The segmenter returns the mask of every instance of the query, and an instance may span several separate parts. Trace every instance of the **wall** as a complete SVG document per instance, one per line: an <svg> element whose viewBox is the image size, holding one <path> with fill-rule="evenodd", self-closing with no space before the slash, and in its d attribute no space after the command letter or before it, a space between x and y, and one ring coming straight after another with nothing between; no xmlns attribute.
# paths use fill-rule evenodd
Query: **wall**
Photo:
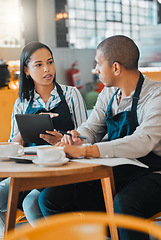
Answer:
<svg viewBox="0 0 161 240"><path fill-rule="evenodd" d="M26 44L32 41L38 41L37 21L37 4L37 0L21 0L21 3L23 11L23 26L24 30L22 36L25 40L25 44Z"/></svg>
<svg viewBox="0 0 161 240"><path fill-rule="evenodd" d="M159 67L161 66L161 24L157 24L159 25L149 26L141 26L140 33L140 43L139 45L141 54L140 65L141 66L149 66L154 67L152 66Z"/></svg>
<svg viewBox="0 0 161 240"><path fill-rule="evenodd" d="M56 67L57 80L58 82L63 84L67 84L66 80L65 79L65 70L70 67L73 62L77 60L78 62L78 68L79 66L82 82L83 84L94 81L93 80L93 76L90 70L94 67L95 49L87 49L81 50L77 49L61 48L56 48L56 43L55 22L54 18L55 14L55 5L53 0L47 0L49 1L41 0L37 0L37 5L38 27L38 32L39 40L47 44L52 50L54 54L55 61Z"/></svg>
<svg viewBox="0 0 161 240"><path fill-rule="evenodd" d="M16 60L20 58L21 48L0 48L0 59L9 60Z"/></svg>
<svg viewBox="0 0 161 240"><path fill-rule="evenodd" d="M71 65L76 59L78 62L78 67L80 70L81 77L82 83L83 85L89 82L92 82L93 80L93 73L92 75L91 70L94 66L94 63L95 51L87 49L87 50L72 50L65 48L56 48L54 49L53 49L56 67L57 80L58 82L63 84L67 84L66 80L65 79L65 70L70 67L71 67Z"/></svg>

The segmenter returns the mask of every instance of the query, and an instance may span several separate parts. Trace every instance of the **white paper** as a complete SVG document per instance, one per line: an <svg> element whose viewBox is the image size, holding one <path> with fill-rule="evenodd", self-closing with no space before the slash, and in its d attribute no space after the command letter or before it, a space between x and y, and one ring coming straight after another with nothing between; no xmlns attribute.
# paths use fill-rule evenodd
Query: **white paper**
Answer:
<svg viewBox="0 0 161 240"><path fill-rule="evenodd" d="M95 158L87 159L81 158L83 159L71 159L70 161L85 163L97 164L101 164L102 165L114 167L115 166L127 164L135 165L140 167L149 168L148 166L142 163L136 159L119 158Z"/></svg>

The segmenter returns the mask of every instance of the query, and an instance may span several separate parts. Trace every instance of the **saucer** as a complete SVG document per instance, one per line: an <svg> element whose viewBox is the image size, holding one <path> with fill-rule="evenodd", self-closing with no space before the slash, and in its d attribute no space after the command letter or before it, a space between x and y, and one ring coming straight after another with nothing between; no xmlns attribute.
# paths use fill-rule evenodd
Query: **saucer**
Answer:
<svg viewBox="0 0 161 240"><path fill-rule="evenodd" d="M69 158L65 158L60 161L48 162L39 162L41 161L37 158L35 159L33 159L32 162L40 166L45 167L43 166L50 167L56 167L61 166L68 162L69 162Z"/></svg>
<svg viewBox="0 0 161 240"><path fill-rule="evenodd" d="M0 157L0 161L3 160L1 161L7 160L11 160L9 158L10 156L6 157ZM16 156L20 157L21 155L22 157L23 153L19 154L14 156Z"/></svg>

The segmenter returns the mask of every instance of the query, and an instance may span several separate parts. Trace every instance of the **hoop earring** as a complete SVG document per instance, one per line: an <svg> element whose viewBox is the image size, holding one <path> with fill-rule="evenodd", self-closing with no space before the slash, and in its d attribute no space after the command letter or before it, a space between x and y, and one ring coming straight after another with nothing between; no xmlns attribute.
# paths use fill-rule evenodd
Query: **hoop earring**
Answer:
<svg viewBox="0 0 161 240"><path fill-rule="evenodd" d="M26 78L29 79L30 77L30 75L26 75Z"/></svg>

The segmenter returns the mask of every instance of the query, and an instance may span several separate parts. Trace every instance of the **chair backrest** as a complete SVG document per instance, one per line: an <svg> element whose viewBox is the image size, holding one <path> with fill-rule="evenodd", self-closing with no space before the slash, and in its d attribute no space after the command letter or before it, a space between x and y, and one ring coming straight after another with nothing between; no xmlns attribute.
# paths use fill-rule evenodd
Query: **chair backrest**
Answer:
<svg viewBox="0 0 161 240"><path fill-rule="evenodd" d="M157 239L161 239L161 228L158 224L153 223L149 220L134 217L130 216L120 215L107 215L106 213L86 212L80 216L79 214L68 213L55 215L47 218L47 220L45 219L38 220L35 229L26 224L16 229L16 231L11 231L5 236L5 240L50 240L52 239L57 240L91 240L89 239L96 240L104 240L106 235L107 226L117 226L128 229L140 231L149 234Z"/></svg>

